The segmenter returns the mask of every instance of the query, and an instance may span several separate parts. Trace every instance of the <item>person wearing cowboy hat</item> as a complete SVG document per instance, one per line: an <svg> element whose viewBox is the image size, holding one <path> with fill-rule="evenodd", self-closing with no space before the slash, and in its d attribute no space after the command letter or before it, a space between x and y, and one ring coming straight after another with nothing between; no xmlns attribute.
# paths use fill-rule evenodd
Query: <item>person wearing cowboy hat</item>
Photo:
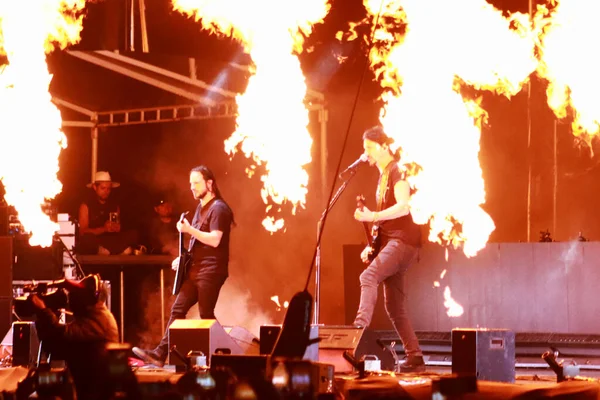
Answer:
<svg viewBox="0 0 600 400"><path fill-rule="evenodd" d="M79 254L98 254L102 255L117 254L132 254L132 247L137 243L137 231L121 231L120 208L118 203L111 195L113 189L119 187L120 183L112 181L110 174L106 171L97 171L93 182L85 185L94 191L79 207L79 236L76 245L76 249Z"/></svg>

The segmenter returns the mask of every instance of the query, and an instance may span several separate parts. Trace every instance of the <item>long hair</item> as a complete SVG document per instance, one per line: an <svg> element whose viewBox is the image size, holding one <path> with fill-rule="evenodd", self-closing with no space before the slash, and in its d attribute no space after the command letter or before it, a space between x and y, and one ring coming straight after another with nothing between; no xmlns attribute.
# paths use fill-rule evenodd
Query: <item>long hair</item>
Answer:
<svg viewBox="0 0 600 400"><path fill-rule="evenodd" d="M213 172L209 168L204 165L200 165L192 168L189 173L196 172L200 173L203 177L205 181L212 180L212 191L217 199L224 200L221 194L215 177ZM229 205L229 204L225 202L231 210L232 216L232 225L236 225L234 217L233 211Z"/></svg>
<svg viewBox="0 0 600 400"><path fill-rule="evenodd" d="M393 156L396 161L399 161L400 155L398 151L393 151L389 146L394 143L394 139L389 137L385 132L382 126L375 126L366 130L363 134L363 140L368 140L372 141L381 145L388 145L388 149L389 153Z"/></svg>

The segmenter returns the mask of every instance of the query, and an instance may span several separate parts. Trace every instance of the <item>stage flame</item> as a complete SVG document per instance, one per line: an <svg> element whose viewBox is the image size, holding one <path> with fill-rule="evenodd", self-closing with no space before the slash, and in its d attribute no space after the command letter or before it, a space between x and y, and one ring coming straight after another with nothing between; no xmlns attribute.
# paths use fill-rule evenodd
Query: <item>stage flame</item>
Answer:
<svg viewBox="0 0 600 400"><path fill-rule="evenodd" d="M547 94L548 104L558 118L566 118L569 114L573 118L572 125L573 134L589 142L592 136L598 135L600 131L600 107L596 97L600 89L600 79L596 66L597 53L594 48L595 44L600 38L600 32L596 18L600 10L600 3L592 1L553 1L555 7L548 12L545 7L538 7L538 14L541 18L535 18L539 25L544 31L540 48L541 60L538 70L539 75L548 81Z"/></svg>
<svg viewBox="0 0 600 400"><path fill-rule="evenodd" d="M518 92L536 67L534 34L527 24L528 16L515 13L508 18L483 0L467 0L456 2L441 0L402 0L400 9L400 1L386 1L375 37L375 44L370 54L371 65L384 90L382 97L385 105L381 112L380 120L387 134L395 139L395 145L401 149L403 165L410 164L408 182L417 190L411 201L411 211L416 223L430 225L429 241L461 247L467 256L473 256L484 247L495 227L491 218L480 206L485 203L485 189L478 157L481 124L487 117L477 98L470 99L460 93L461 88L472 87L510 96ZM381 4L379 0L364 0L373 22Z"/></svg>
<svg viewBox="0 0 600 400"><path fill-rule="evenodd" d="M4 150L0 162L0 176L6 191L5 200L16 208L21 223L31 234L30 245L51 246L53 233L58 230L58 224L51 221L41 208L47 200L55 197L63 188L57 178L59 153L66 145L66 139L61 130L61 116L59 110L52 103L48 90L51 79L44 55L57 48L63 48L79 40L82 27L82 17L79 13L85 5L85 0L39 0L31 1L0 1L0 45L4 48L0 52L6 54L8 62L0 72L0 122L2 126L0 135Z"/></svg>
<svg viewBox="0 0 600 400"><path fill-rule="evenodd" d="M277 295L275 295L270 298L275 304L276 304L279 309L281 306L279 299L279 296Z"/></svg>
<svg viewBox="0 0 600 400"><path fill-rule="evenodd" d="M462 316L464 312L464 308L451 297L451 290L447 285L444 291L444 305L447 309L447 315L450 317L457 317Z"/></svg>
<svg viewBox="0 0 600 400"><path fill-rule="evenodd" d="M298 206L304 207L308 188L308 174L304 167L311 162L312 139L308 131L309 115L304 102L307 88L297 55L303 51L304 35L310 34L314 24L322 21L330 8L326 0L310 0L286 2L230 0L172 0L175 10L191 16L201 23L203 28L217 34L230 35L243 44L253 61L253 70L245 93L237 96L238 115L236 132L225 142L225 151L232 156L239 148L258 165L264 165L265 173L260 177L263 184L261 195L267 207L271 201L279 206L289 201L294 215ZM276 223L272 217L264 219L263 226L272 233L285 226L281 217Z"/></svg>
<svg viewBox="0 0 600 400"><path fill-rule="evenodd" d="M277 295L275 295L270 298L277 306L277 311L279 311L282 309L282 305L280 303L279 296ZM289 303L288 301L284 301L283 306L284 309L287 309L289 305Z"/></svg>

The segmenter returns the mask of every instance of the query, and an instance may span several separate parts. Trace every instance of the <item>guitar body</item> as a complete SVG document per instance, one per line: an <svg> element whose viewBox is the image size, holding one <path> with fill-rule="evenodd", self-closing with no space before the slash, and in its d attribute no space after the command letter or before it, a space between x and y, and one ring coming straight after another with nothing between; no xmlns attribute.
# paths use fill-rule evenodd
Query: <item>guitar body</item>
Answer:
<svg viewBox="0 0 600 400"><path fill-rule="evenodd" d="M179 234L179 264L177 269L173 286L173 295L177 295L179 292L188 272L189 265L191 261L191 256L185 246L184 239L184 235L181 231ZM179 221L182 222L187 214L187 212L182 213Z"/></svg>
<svg viewBox="0 0 600 400"><path fill-rule="evenodd" d="M363 227L365 231L366 236L368 245L370 246L372 250L368 257L369 264L377 255L380 250L381 246L381 239L379 236L379 226L374 222L369 229L369 222L363 222ZM361 196L357 196L357 206L361 211L365 206L365 199L363 195L359 195Z"/></svg>
<svg viewBox="0 0 600 400"><path fill-rule="evenodd" d="M376 257L379 252L381 248L381 239L379 235L379 227L377 224L373 224L371 231L371 247L373 250L369 256L370 257L368 259L370 263Z"/></svg>

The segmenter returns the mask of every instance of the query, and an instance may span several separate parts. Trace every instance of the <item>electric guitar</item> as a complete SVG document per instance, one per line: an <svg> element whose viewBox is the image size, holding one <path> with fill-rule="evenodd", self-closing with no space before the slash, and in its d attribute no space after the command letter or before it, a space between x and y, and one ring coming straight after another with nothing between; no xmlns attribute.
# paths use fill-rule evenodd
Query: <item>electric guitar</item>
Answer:
<svg viewBox="0 0 600 400"><path fill-rule="evenodd" d="M363 226L367 240L368 246L370 246L372 250L368 257L368 262L371 262L377 255L380 249L381 243L379 235L379 227L377 223L372 224L371 228L369 228L369 223L363 220ZM365 199L363 195L359 195L357 198L357 208L362 211L365 206Z"/></svg>
<svg viewBox="0 0 600 400"><path fill-rule="evenodd" d="M184 241L184 236L183 232L179 232L179 264L176 272L175 279L173 287L173 295L177 295L179 292L187 274L189 265L191 261L191 256L186 247ZM181 216L179 222L183 221L188 212L181 213Z"/></svg>

